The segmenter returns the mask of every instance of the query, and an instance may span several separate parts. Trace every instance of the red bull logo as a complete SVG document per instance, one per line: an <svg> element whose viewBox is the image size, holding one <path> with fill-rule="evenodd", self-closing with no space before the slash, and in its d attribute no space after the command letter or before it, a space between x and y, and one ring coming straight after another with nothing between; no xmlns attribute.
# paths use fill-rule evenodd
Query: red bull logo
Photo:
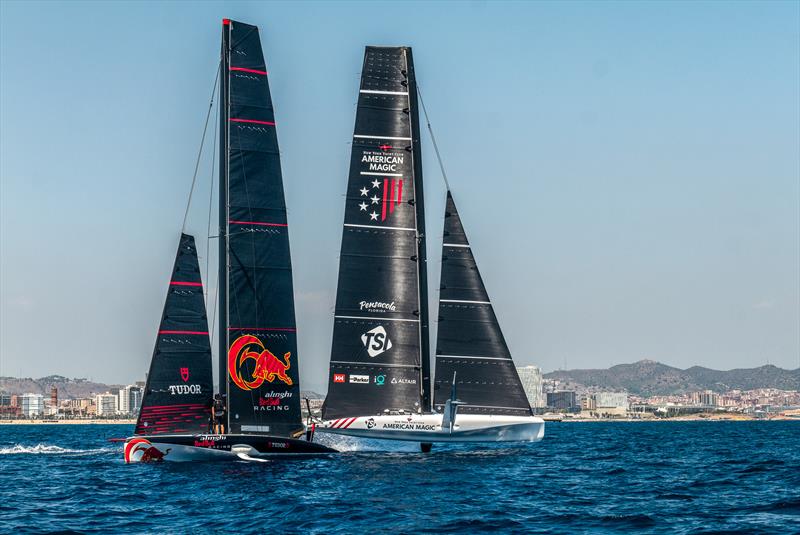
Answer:
<svg viewBox="0 0 800 535"><path fill-rule="evenodd" d="M141 462L158 462L163 461L164 457L169 453L170 449L167 449L165 453L154 447L146 438L134 438L126 443L124 449L124 456L126 463Z"/></svg>
<svg viewBox="0 0 800 535"><path fill-rule="evenodd" d="M286 372L290 369L290 352L285 353L282 361L264 347L262 343L257 337L250 335L242 335L231 344L228 354L228 369L230 377L236 386L243 390L250 390L257 389L264 381L272 383L276 378L287 385L292 386L293 382ZM249 359L253 359L256 363L251 378L243 377L241 373L242 364Z"/></svg>

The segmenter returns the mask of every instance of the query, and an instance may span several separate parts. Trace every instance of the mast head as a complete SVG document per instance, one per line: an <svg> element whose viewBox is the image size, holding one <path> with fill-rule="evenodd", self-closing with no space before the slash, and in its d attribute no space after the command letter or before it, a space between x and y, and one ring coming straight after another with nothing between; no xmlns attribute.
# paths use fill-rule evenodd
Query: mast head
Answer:
<svg viewBox="0 0 800 535"><path fill-rule="evenodd" d="M225 25L229 25L230 23L230 19L225 18L223 19L222 20L222 24Z"/></svg>

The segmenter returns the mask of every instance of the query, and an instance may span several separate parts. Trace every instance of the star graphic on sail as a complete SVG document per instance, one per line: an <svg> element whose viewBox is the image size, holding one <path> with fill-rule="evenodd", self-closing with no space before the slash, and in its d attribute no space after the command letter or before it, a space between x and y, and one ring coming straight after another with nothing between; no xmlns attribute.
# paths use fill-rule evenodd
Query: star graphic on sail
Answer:
<svg viewBox="0 0 800 535"><path fill-rule="evenodd" d="M369 205L364 199L358 204L360 211L367 212L370 206L381 205L380 213L376 210L367 213L370 217L370 221L386 221L388 217L392 214L397 206L402 202L403 186L403 179L387 178L381 180L376 178L369 183L373 188L363 187L360 191L362 196L367 196L370 201ZM369 196L370 190L377 188L378 191Z"/></svg>

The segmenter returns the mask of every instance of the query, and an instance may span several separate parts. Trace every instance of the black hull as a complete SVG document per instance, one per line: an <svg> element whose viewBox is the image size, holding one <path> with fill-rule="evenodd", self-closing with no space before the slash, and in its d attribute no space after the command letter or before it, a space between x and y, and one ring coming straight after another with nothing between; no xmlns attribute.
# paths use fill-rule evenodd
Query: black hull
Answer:
<svg viewBox="0 0 800 535"><path fill-rule="evenodd" d="M295 458L338 453L334 449L308 441L268 435L228 434L218 435L205 434L201 435L170 435L136 436L128 438L125 443L124 455L126 463L144 462L185 461L265 460L279 458Z"/></svg>

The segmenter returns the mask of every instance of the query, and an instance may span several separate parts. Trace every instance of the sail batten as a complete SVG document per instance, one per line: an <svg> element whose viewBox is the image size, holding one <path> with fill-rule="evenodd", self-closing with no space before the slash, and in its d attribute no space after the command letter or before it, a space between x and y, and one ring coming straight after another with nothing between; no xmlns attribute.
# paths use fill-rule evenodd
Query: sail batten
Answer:
<svg viewBox="0 0 800 535"><path fill-rule="evenodd" d="M436 364L434 388L434 407L440 412L449 398L454 374L458 400L464 404L459 406L459 413L468 414L530 415L531 410L512 358L479 271L452 195L448 190L446 202L439 307L439 321L436 348Z"/></svg>

